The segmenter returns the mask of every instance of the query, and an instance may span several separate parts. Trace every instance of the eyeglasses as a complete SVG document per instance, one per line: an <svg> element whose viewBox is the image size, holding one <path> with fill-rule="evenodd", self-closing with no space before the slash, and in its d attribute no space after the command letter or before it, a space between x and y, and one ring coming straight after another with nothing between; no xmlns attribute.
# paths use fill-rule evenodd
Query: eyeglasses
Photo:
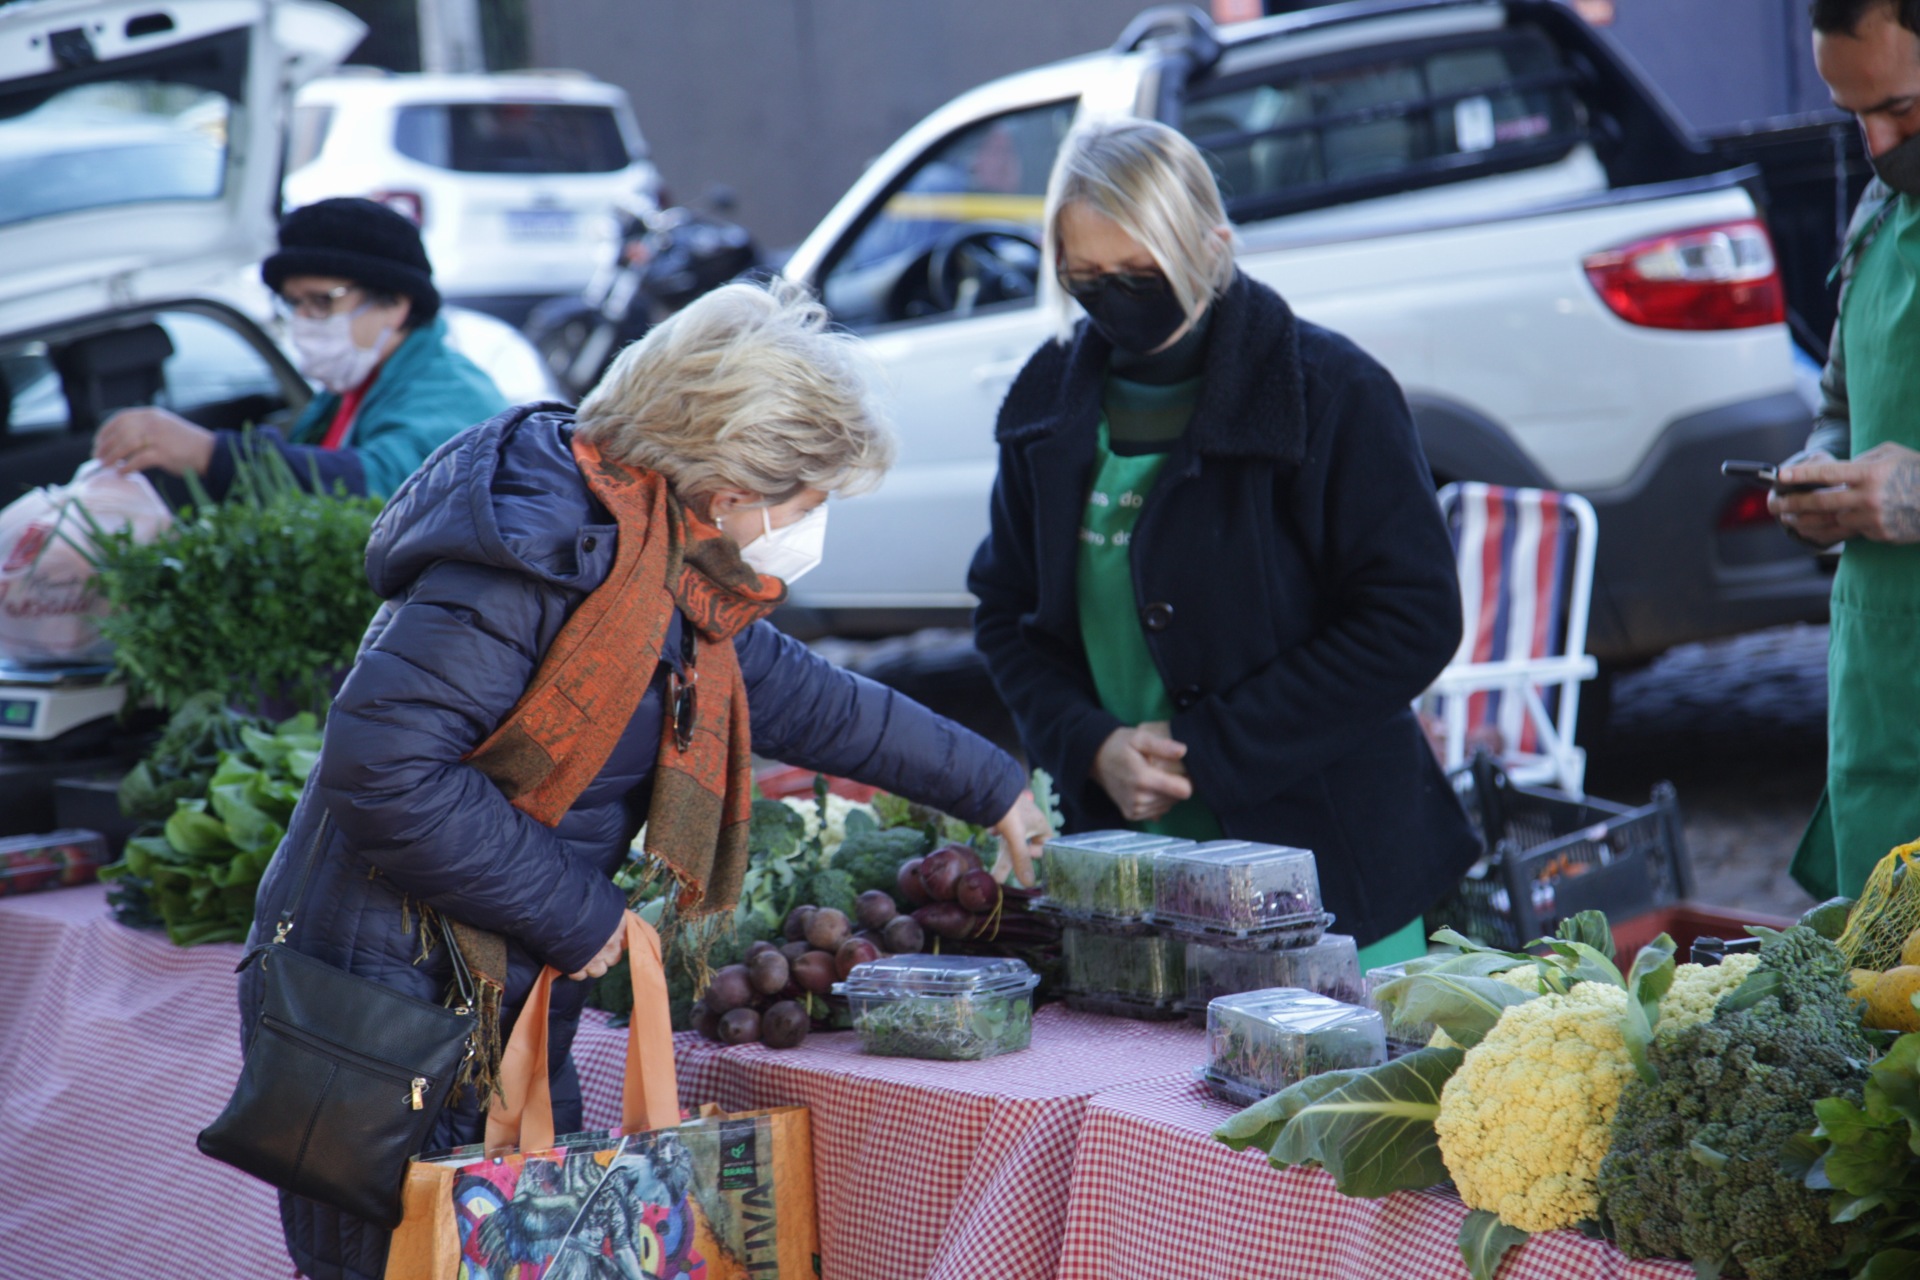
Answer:
<svg viewBox="0 0 1920 1280"><path fill-rule="evenodd" d="M1063 269L1056 273L1062 287L1071 295L1078 298L1096 294L1109 287L1134 297L1147 296L1163 292L1169 287L1166 277L1158 271L1132 272L1067 271Z"/></svg>
<svg viewBox="0 0 1920 1280"><path fill-rule="evenodd" d="M294 298L275 292L275 307L284 316L298 316L310 319L326 319L335 313L341 301L357 291L359 286L350 283L337 286L329 290L309 292Z"/></svg>

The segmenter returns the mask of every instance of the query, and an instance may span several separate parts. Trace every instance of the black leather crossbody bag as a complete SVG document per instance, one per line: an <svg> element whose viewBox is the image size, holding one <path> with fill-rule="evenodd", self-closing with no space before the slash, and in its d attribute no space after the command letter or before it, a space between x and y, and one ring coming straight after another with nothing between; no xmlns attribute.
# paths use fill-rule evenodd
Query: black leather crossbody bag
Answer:
<svg viewBox="0 0 1920 1280"><path fill-rule="evenodd" d="M302 954L286 944L332 821L325 815L307 848L296 893L277 921L273 941L250 949L235 972L260 965L264 998L239 1081L222 1115L197 1136L200 1151L282 1189L389 1228L399 1224L408 1160L420 1152L471 1047L477 1020L474 984L445 919L440 920L442 940L452 961L460 1000L454 1009L428 1003Z"/></svg>

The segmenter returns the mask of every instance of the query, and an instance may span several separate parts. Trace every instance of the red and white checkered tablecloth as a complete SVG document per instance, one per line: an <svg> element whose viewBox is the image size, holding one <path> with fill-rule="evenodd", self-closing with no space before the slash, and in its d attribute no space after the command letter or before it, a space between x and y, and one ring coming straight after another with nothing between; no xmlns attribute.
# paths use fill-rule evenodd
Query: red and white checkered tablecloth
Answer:
<svg viewBox="0 0 1920 1280"><path fill-rule="evenodd" d="M1215 1100L1188 1077L1166 1078L1105 1092L1090 1101L1078 1143L1057 1280L1111 1280L1115 1277L1177 1275L1183 1280L1468 1280L1456 1240L1466 1209L1455 1196L1439 1192L1407 1193L1376 1201L1342 1197L1324 1171L1273 1168L1258 1150L1234 1153L1209 1135L1235 1108ZM1535 1237L1504 1261L1500 1280L1693 1280L1690 1264L1630 1261L1606 1243L1563 1231Z"/></svg>
<svg viewBox="0 0 1920 1280"><path fill-rule="evenodd" d="M196 1151L194 1135L223 1109L240 1069L240 1028L233 970L241 951L237 945L176 948L161 934L130 930L114 921L99 885L0 899L0 1150L8 1165L0 1200L0 1275L13 1280L61 1280L124 1275L222 1280L274 1280L295 1275L284 1247L275 1195L267 1186Z"/></svg>
<svg viewBox="0 0 1920 1280"><path fill-rule="evenodd" d="M1038 1280L1054 1275L1067 1216L1070 1175L1089 1098L1116 1087L1188 1072L1204 1057L1204 1033L1179 1025L1126 1022L1048 1007L1038 1011L1031 1049L978 1062L937 1062L863 1055L853 1033L815 1034L799 1049L776 1051L754 1045L726 1048L683 1034L676 1043L682 1105L716 1102L731 1111L786 1104L811 1107L824 1280L979 1280L986 1275ZM574 1047L591 1125L615 1123L625 1037L594 1016L582 1028Z"/></svg>

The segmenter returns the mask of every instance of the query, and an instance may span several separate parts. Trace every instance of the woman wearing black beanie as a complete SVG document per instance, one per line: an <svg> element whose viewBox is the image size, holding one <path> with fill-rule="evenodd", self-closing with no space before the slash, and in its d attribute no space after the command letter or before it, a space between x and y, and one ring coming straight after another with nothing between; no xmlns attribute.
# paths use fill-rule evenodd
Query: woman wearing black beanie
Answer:
<svg viewBox="0 0 1920 1280"><path fill-rule="evenodd" d="M255 441L281 452L303 485L315 477L326 491L341 487L351 494L389 495L440 443L507 406L488 374L450 348L430 265L416 227L402 215L369 199L339 198L320 201L289 213L279 228L280 249L262 263L262 275L286 316L299 371L323 387L284 436L274 428L255 431ZM206 430L162 408L125 409L105 422L95 440L94 457L127 470L161 469L175 475L198 473L216 497L231 483L238 432Z"/></svg>

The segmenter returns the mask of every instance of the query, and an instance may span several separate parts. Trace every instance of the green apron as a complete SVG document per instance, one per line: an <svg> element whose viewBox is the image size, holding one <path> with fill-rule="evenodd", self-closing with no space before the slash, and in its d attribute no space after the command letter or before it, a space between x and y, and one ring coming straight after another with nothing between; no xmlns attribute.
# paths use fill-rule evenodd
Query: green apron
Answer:
<svg viewBox="0 0 1920 1280"><path fill-rule="evenodd" d="M1119 455L1112 452L1108 424L1103 415L1098 430L1095 473L1081 527L1077 572L1077 609L1084 649L1102 707L1128 725L1172 720L1175 708L1146 643L1134 588L1130 551L1133 530L1167 456L1163 453ZM1216 818L1197 796L1177 804L1160 820L1136 825L1140 830L1201 841L1221 839L1222 831Z"/></svg>
<svg viewBox="0 0 1920 1280"><path fill-rule="evenodd" d="M1792 863L1793 878L1817 898L1857 896L1875 865L1896 845L1920 837L1920 633L1920 546L1892 545L1851 537L1840 559L1832 594L1829 666L1829 761L1827 787ZM1885 441L1920 449L1920 200L1897 198L1874 239L1862 250L1845 296L1840 333L1847 376L1853 457Z"/></svg>

